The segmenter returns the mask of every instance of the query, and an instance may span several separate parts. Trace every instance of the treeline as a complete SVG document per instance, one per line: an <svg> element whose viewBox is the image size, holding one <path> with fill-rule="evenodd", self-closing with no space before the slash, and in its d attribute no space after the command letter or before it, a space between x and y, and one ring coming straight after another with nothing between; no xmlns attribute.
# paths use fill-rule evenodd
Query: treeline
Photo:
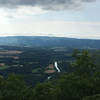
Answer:
<svg viewBox="0 0 100 100"><path fill-rule="evenodd" d="M95 61L88 52L89 51L84 51L80 52L77 50L75 50L73 54L73 58L74 57L77 59L71 63L71 67L72 71L73 72L65 73L58 78L60 79L45 81L47 82L37 84L35 87L27 86L27 85L22 78L23 77L14 74L10 74L6 79L2 77L0 77L0 100L100 100L100 68L97 66Z"/></svg>

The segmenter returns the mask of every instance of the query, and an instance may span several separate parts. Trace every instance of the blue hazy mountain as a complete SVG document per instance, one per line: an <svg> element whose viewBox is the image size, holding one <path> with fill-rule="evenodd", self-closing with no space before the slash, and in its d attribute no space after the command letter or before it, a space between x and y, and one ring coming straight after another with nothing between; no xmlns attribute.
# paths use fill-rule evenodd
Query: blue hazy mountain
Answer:
<svg viewBox="0 0 100 100"><path fill-rule="evenodd" d="M0 45L13 46L20 46L35 47L61 47L76 48L100 48L100 40L84 39L67 38L61 37L54 37L38 36L10 36L8 37L0 37Z"/></svg>

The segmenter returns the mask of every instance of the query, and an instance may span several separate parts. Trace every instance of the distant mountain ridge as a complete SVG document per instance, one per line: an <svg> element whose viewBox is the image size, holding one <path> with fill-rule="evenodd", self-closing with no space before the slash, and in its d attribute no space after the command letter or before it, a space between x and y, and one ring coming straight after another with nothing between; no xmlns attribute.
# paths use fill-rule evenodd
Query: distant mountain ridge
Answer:
<svg viewBox="0 0 100 100"><path fill-rule="evenodd" d="M0 45L9 46L20 46L35 47L61 47L76 48L83 48L81 49L86 48L91 48L93 49L98 48L96 49L100 48L100 40L84 39L67 38L61 37L55 37L39 36L11 36L7 37L0 37Z"/></svg>

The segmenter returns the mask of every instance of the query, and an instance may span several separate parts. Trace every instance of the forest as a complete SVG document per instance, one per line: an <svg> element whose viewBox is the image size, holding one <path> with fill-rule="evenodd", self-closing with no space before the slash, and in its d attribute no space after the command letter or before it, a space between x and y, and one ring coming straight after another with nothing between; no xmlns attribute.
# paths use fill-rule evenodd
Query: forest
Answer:
<svg viewBox="0 0 100 100"><path fill-rule="evenodd" d="M14 73L9 73L6 77L6 75L3 76L2 74L0 77L0 100L100 100L100 64L99 60L100 56L100 50L82 50L74 49L74 50L70 56L71 61L69 62L69 66L67 70L65 68L68 66L67 63L64 63L64 68L61 73L58 73L48 74L53 76L51 77L54 77L48 80L46 79L42 81L39 81L34 84L34 78L33 76L32 79L33 79L32 81L33 83L29 84L28 85L26 80L25 82L25 72L24 74ZM41 73L40 77L43 73L43 68L41 72L39 69L39 73L40 71ZM62 56L63 60L67 58ZM12 50L10 46L9 50ZM61 59L59 58L59 54L58 57L60 61ZM44 76L46 75L47 77L47 74L44 74ZM36 74L37 76L37 73L33 74L35 75ZM29 56L25 53L27 56L27 57ZM22 48L19 49L22 50ZM36 51L38 52L37 49ZM60 52L62 51L61 49ZM54 51L56 51L55 49ZM71 51L70 49L69 51ZM15 53L14 51L13 53ZM19 53L18 51L17 53ZM51 63L50 61L49 63ZM8 67L7 69L9 69ZM27 73L26 75L28 75ZM55 57L56 59L56 56ZM42 59L43 61L43 58ZM68 58L67 59L68 61ZM1 71L2 73L2 70ZM32 85L33 84L35 85Z"/></svg>

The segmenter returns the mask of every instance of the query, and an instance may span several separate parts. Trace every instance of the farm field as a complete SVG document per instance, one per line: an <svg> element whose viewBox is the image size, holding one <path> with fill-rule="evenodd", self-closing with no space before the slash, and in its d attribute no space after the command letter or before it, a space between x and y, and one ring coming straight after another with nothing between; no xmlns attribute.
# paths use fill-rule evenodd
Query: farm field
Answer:
<svg viewBox="0 0 100 100"><path fill-rule="evenodd" d="M20 75L22 75L28 83L32 84L36 82L40 82L46 80L47 80L48 76L52 75L57 73L57 71L54 67L54 61L57 61L60 68L62 72L64 72L68 71L68 67L64 64L68 65L70 61L71 59L72 61L72 50L65 48L66 49L58 48L35 48L23 47L5 46L1 46L0 53L0 75L4 76L5 77L9 75L9 73L14 73ZM30 79L31 77L31 81Z"/></svg>

